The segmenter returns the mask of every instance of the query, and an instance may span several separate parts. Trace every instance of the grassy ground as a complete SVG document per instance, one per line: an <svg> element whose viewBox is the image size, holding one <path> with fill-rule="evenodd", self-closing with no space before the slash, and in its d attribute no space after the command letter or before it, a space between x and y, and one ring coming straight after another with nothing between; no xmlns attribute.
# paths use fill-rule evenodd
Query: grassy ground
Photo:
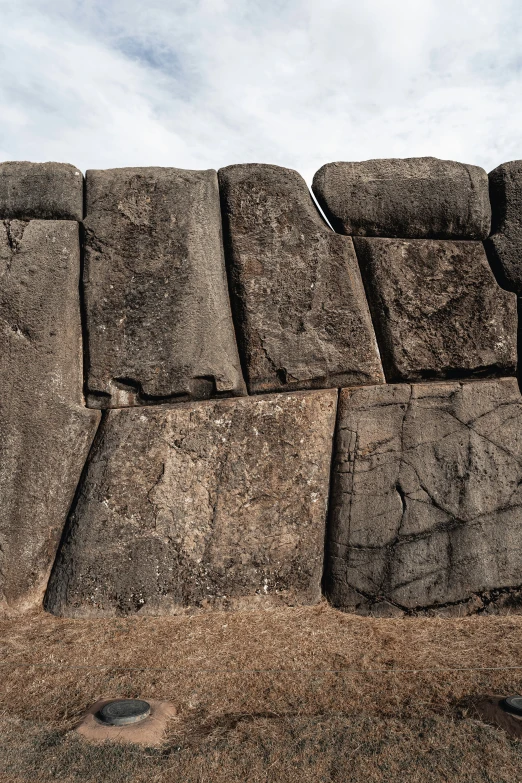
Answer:
<svg viewBox="0 0 522 783"><path fill-rule="evenodd" d="M472 705L479 696L492 693L507 694L522 690L522 665L522 617L430 618L379 620L345 615L325 606L254 613L220 614L163 619L63 620L44 614L0 622L0 780L4 783L41 783L51 781L94 783L181 781L188 783L298 783L324 781L386 783L438 781L479 781L515 783L522 780L522 744L480 721ZM164 747L146 750L116 745L94 746L82 741L71 731L84 709L98 698L109 697L169 698L179 707L179 716L170 723Z"/></svg>

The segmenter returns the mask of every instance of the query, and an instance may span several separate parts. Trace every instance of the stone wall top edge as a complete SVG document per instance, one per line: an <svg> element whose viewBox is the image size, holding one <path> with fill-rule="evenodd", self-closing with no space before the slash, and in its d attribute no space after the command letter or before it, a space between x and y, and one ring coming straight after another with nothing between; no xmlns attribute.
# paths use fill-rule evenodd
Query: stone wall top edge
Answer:
<svg viewBox="0 0 522 783"><path fill-rule="evenodd" d="M3 161L0 161L0 171L2 167L20 167L24 166L41 167L58 167L66 169L72 169L81 173L81 170L72 163L61 161L41 161L19 160L7 160Z"/></svg>
<svg viewBox="0 0 522 783"><path fill-rule="evenodd" d="M416 163L420 161L454 164L473 168L482 171L486 171L482 166L448 158L440 158L436 156L409 156L407 157L391 157L365 158L354 160L342 159L328 160L318 168L319 172L324 166L331 165L348 164L356 166L369 163ZM84 174L88 171L110 171L124 169L153 169L162 170L169 169L181 171L192 171L196 172L229 169L236 167L270 167L290 171L298 171L292 167L265 161L242 161L221 166L200 168L201 169L178 166L146 165L142 166L91 167L84 170ZM0 169L5 166L13 166L26 165L42 167L49 166L56 166L82 171L80 168L69 162L52 160L42 161L20 159L18 160L8 160L0 161ZM522 164L522 159L515 159L501 162L490 171L495 171L502 167L516 166Z"/></svg>
<svg viewBox="0 0 522 783"><path fill-rule="evenodd" d="M364 160L326 162L315 174L312 189L321 207L338 233L358 236L423 239L485 240L491 233L491 204L494 194L488 193L488 175L481 166L431 156L398 158L372 158ZM73 164L53 161L39 162L22 160L0 162L0 219L83 219L83 175ZM85 176L88 180L99 175L147 174L164 176L170 174L236 176L244 174L255 178L256 172L271 171L281 176L302 177L296 169L272 163L249 162L232 164L219 168L186 168L171 166L136 166L87 169ZM520 173L522 161L514 160L499 164L489 175L490 180L506 172L514 176ZM499 207L494 203L494 219ZM412 188L411 200L407 196Z"/></svg>

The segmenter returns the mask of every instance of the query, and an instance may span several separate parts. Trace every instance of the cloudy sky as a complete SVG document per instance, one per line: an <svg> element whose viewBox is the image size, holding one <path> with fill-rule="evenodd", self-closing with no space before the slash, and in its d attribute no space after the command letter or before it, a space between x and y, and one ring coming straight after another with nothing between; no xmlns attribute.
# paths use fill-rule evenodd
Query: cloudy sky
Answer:
<svg viewBox="0 0 522 783"><path fill-rule="evenodd" d="M432 155L479 164L489 170L501 162L522 157L522 0L0 0L0 159L57 160L71 162L82 169L137 165L163 165L190 168L215 168L235 162L269 162L298 169L309 180L323 163L335 160L359 160L376 157Z"/></svg>

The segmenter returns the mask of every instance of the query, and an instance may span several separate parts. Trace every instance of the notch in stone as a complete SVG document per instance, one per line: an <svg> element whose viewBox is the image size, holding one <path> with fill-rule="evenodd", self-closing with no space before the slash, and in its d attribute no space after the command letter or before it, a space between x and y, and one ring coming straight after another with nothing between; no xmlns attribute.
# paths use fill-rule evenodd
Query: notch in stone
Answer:
<svg viewBox="0 0 522 783"><path fill-rule="evenodd" d="M242 396L245 391L230 308L223 250L217 172L150 167L87 171L86 198L84 281L85 313L88 341L87 403L91 407L110 408L189 400L212 396Z"/></svg>

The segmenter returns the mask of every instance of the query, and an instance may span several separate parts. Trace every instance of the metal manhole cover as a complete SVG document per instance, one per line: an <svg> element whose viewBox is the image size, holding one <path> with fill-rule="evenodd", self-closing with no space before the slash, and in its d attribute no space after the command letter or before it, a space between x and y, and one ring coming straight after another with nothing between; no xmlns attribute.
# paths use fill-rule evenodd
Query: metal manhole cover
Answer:
<svg viewBox="0 0 522 783"><path fill-rule="evenodd" d="M135 699L123 699L113 701L107 704L100 709L96 715L99 720L107 725L118 726L122 726L139 722L150 716L150 707L149 703L143 700Z"/></svg>
<svg viewBox="0 0 522 783"><path fill-rule="evenodd" d="M522 696L518 695L516 695L506 698L500 702L500 706L506 711L516 716L522 717Z"/></svg>

